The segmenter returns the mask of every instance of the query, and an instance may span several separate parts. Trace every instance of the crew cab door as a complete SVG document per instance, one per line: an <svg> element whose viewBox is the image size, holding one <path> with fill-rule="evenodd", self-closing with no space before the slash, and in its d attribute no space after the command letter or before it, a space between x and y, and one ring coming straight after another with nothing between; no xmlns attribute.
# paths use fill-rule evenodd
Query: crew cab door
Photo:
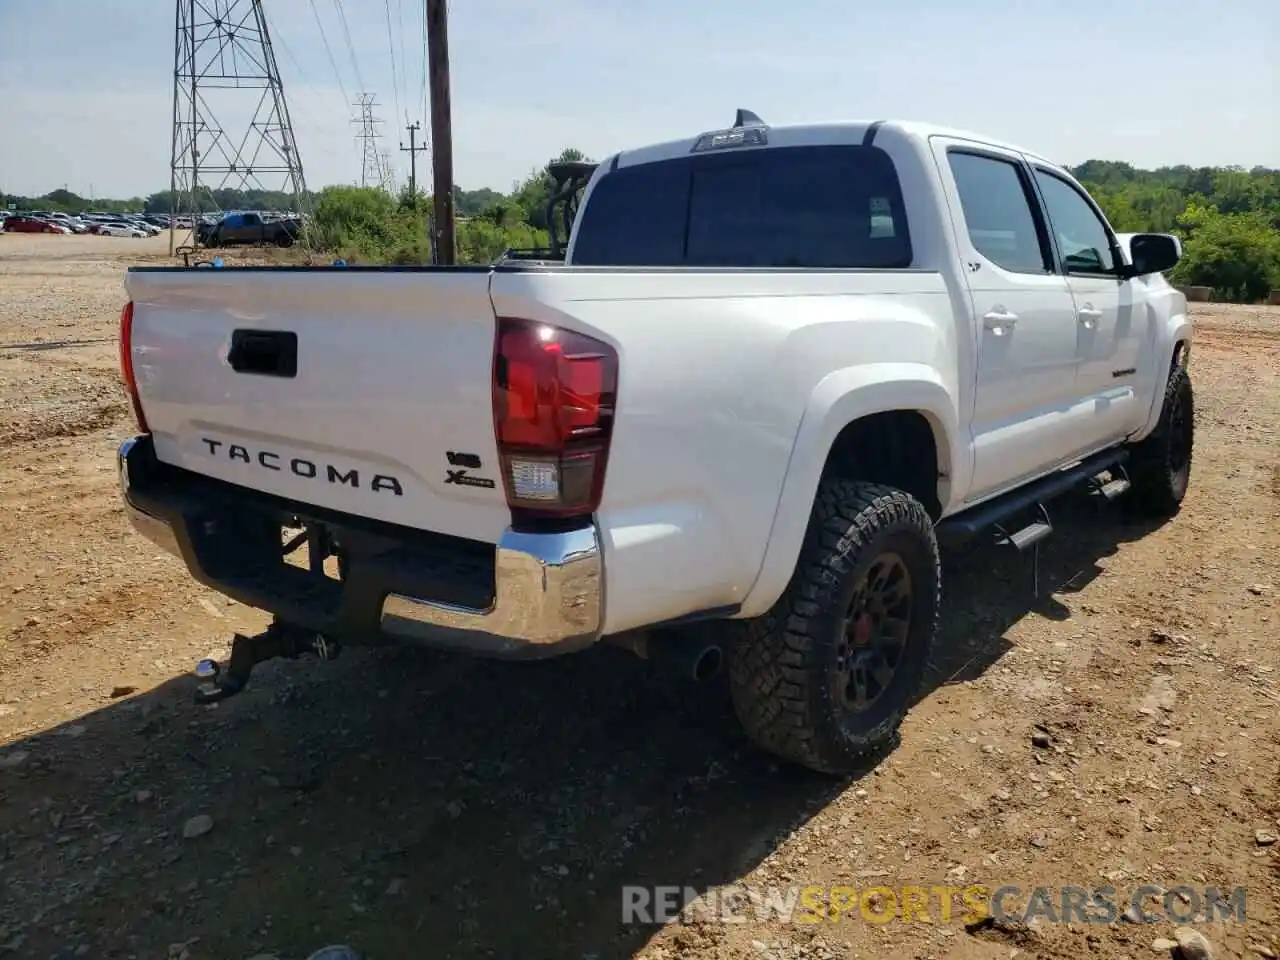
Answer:
<svg viewBox="0 0 1280 960"><path fill-rule="evenodd" d="M1078 402L1087 405L1087 414L1078 420L1092 447L1102 447L1121 440L1144 419L1151 398L1137 388L1149 371L1139 369L1150 361L1140 359L1145 344L1154 344L1154 328L1145 303L1145 282L1119 277L1122 255L1113 232L1094 202L1070 178L1040 163L1031 163L1056 250L1073 297L1076 312L1078 361L1076 383Z"/></svg>
<svg viewBox="0 0 1280 960"><path fill-rule="evenodd" d="M256 213L246 213L242 217L238 226L234 233L235 242L252 243L262 243L264 227L261 219Z"/></svg>
<svg viewBox="0 0 1280 960"><path fill-rule="evenodd" d="M1075 396L1077 338L1074 302L1065 277L1056 272L1048 234L1029 166L1016 153L965 140L933 138L934 155L948 198L961 264L971 297L976 363L974 405L969 425L974 452L974 473L967 501L981 499L1055 466L1073 446L1065 409Z"/></svg>

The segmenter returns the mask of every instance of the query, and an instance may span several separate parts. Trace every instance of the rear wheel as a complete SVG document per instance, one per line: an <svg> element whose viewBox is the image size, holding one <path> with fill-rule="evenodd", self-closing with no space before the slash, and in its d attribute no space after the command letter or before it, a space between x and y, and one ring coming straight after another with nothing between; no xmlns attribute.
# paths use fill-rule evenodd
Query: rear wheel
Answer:
<svg viewBox="0 0 1280 960"><path fill-rule="evenodd" d="M1135 511L1151 516L1172 516L1178 512L1189 485L1194 443L1194 394L1190 378L1185 366L1180 363L1171 374L1167 382L1159 421L1154 432L1131 448L1129 474L1133 487L1128 502Z"/></svg>
<svg viewBox="0 0 1280 960"><path fill-rule="evenodd" d="M762 748L792 762L826 773L847 774L894 741L899 727L918 690L934 642L940 594L940 563L931 517L919 502L905 492L881 485L834 479L822 483L797 569L785 593L769 613L750 623L732 652L729 679L736 711L748 735Z"/></svg>

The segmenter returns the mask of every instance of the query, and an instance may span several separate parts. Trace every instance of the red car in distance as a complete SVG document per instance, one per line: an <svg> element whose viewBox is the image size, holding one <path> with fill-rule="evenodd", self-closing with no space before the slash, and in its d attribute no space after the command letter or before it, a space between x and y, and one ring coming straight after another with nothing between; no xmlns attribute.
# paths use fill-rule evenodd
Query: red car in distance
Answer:
<svg viewBox="0 0 1280 960"><path fill-rule="evenodd" d="M24 216L10 216L4 222L4 228L6 232L48 233L55 234L71 234L69 229L45 220Z"/></svg>

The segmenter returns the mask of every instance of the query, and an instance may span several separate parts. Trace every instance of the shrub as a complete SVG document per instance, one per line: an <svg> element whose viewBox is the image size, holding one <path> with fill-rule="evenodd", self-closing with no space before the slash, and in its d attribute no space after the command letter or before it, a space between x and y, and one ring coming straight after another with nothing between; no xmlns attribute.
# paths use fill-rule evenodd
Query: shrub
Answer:
<svg viewBox="0 0 1280 960"><path fill-rule="evenodd" d="M1240 213L1224 214L1212 207L1191 203L1180 219L1179 232L1184 236L1184 255L1172 275L1173 281L1182 284L1208 286L1214 289L1215 299L1250 303L1264 300L1269 289L1280 287L1280 233L1273 229L1265 216L1259 213Z"/></svg>
<svg viewBox="0 0 1280 960"><path fill-rule="evenodd" d="M336 186L325 188L317 197L315 211L308 228L308 241L313 250L339 255L354 261L403 265L428 264L432 259L426 212L431 204L399 202L380 189ZM490 263L510 248L545 246L549 242L546 234L513 217L502 225L487 217L457 223L455 233L458 263Z"/></svg>

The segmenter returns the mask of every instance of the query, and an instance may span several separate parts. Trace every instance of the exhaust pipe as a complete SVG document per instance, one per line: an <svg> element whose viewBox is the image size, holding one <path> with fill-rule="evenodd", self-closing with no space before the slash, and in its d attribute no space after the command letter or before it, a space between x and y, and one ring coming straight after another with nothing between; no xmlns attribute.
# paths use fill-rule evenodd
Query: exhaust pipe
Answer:
<svg viewBox="0 0 1280 960"><path fill-rule="evenodd" d="M648 632L625 634L605 639L615 645L629 650L643 659L653 661L662 672L681 680L690 680L701 683L714 679L720 672L724 663L724 650L718 642L690 631L657 630Z"/></svg>
<svg viewBox="0 0 1280 960"><path fill-rule="evenodd" d="M707 645L695 659L693 665L693 679L698 682L707 682L718 676L723 666L724 657L722 649L717 645Z"/></svg>

